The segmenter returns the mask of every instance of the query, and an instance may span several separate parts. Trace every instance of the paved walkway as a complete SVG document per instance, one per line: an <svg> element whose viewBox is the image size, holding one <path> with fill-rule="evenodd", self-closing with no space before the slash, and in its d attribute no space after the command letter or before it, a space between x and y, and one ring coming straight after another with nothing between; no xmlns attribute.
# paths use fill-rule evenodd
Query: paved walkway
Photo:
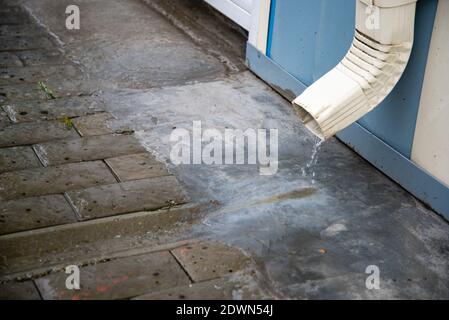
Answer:
<svg viewBox="0 0 449 320"><path fill-rule="evenodd" d="M135 298L142 299L175 298L449 298L449 225L335 139L322 145L312 160L317 141L301 125L287 102L249 72L243 64L245 41L242 32L211 13L200 1L80 0L81 31L66 30L65 10L70 0L16 1L3 0L0 10L0 97L2 108L0 115L0 297L41 299ZM171 165L169 136L174 128L190 128L196 119L209 128L279 128L279 172L273 176L260 176L258 166ZM81 291L66 290L64 267L77 264L81 269ZM381 272L381 290L367 290L365 269L370 265L377 265Z"/></svg>

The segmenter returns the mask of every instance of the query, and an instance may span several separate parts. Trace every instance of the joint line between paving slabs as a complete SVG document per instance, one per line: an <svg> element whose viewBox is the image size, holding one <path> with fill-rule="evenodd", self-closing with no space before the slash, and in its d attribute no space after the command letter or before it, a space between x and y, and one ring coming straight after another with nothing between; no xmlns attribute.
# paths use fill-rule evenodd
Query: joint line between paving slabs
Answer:
<svg viewBox="0 0 449 320"><path fill-rule="evenodd" d="M72 202L67 193L68 192L64 192L63 195L65 199L74 213L74 214L76 221L82 222L83 221L81 216L78 212L78 211Z"/></svg>
<svg viewBox="0 0 449 320"><path fill-rule="evenodd" d="M39 152L37 152L36 148L35 150L35 145L32 145L30 146L42 167L47 167L47 165L46 165L44 160L40 157Z"/></svg>
<svg viewBox="0 0 449 320"><path fill-rule="evenodd" d="M75 124L72 121L73 125L72 127L78 135L82 138L84 137ZM73 116L75 117L71 117L70 120L80 118L80 116Z"/></svg>
<svg viewBox="0 0 449 320"><path fill-rule="evenodd" d="M40 300L44 300L44 299L37 285L38 284L36 284L34 279L31 280L31 281L39 296Z"/></svg>
<svg viewBox="0 0 449 320"><path fill-rule="evenodd" d="M175 260L176 262L184 272L187 276L192 284L196 282L192 279L192 278L190 274L188 272L183 266L182 264L173 253L172 250L169 250L169 252Z"/></svg>
<svg viewBox="0 0 449 320"><path fill-rule="evenodd" d="M103 162L109 170L114 177L118 183L124 182L122 181L121 181L117 174L116 174L112 168L108 163L106 160L106 159L101 160L103 161Z"/></svg>

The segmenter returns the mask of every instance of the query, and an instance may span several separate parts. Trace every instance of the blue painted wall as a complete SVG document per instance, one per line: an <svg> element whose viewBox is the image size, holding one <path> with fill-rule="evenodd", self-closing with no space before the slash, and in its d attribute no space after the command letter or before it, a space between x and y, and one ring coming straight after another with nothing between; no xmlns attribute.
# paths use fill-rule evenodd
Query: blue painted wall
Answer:
<svg viewBox="0 0 449 320"><path fill-rule="evenodd" d="M267 50L267 55L289 73L306 85L310 85L320 77L335 66L347 52L353 37L355 14L355 0L278 0L272 2L272 9L270 15L270 26ZM406 157L410 158L413 139L427 57L438 0L418 0L415 33L415 43L410 62L402 78L394 90L381 105L359 121L362 126Z"/></svg>
<svg viewBox="0 0 449 320"><path fill-rule="evenodd" d="M278 0L272 2L272 9L270 13L270 22L269 39L267 49L267 55L295 77L308 86L332 68L343 58L351 44L354 32L355 8L355 2L350 0Z"/></svg>

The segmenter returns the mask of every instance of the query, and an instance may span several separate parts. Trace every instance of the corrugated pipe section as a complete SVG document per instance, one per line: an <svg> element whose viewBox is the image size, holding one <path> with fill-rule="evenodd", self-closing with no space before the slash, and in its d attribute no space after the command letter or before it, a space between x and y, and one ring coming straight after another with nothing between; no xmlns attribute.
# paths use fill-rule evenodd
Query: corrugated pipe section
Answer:
<svg viewBox="0 0 449 320"><path fill-rule="evenodd" d="M309 130L322 139L327 139L359 119L380 104L393 89L403 73L410 57L413 44L414 24L416 5L416 0L356 0L356 28L353 43L348 53L338 65L314 83L292 102L300 118Z"/></svg>

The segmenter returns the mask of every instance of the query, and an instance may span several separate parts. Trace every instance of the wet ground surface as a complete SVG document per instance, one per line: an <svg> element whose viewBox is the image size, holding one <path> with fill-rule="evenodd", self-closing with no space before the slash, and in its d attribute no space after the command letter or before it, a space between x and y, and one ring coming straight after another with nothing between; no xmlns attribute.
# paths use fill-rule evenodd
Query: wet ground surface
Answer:
<svg viewBox="0 0 449 320"><path fill-rule="evenodd" d="M0 240L2 255L1 271L11 297L14 292L34 298L145 298L190 297L326 299L365 298L449 298L449 224L336 140L332 139L317 147L318 141L300 124L289 103L246 69L243 64L245 40L241 32L213 14L198 1L78 0L81 13L81 29L77 31L65 29L65 10L70 0L19 1L25 11L2 8L1 36L9 41L2 42L2 69L10 76L0 79L3 110L0 120L0 128L6 128L0 139L2 159L21 159L1 168L0 205L6 217ZM279 129L279 163L276 175L262 176L257 165L173 165L170 161L170 135L176 127L191 130L193 121L201 121L203 128ZM60 270L69 263L82 265L87 276L85 293L75 296L60 289L64 279ZM379 266L380 290L368 290L366 268L371 265ZM14 220L19 211L27 218L25 200L40 206L41 218L35 219ZM45 81L59 99L44 100L35 81ZM69 118L74 129L59 120ZM201 242L200 246L190 245L191 238ZM165 268L172 271L169 277L160 271ZM33 33L44 37L27 39ZM48 64L58 64L55 72ZM151 264L150 272L141 266ZM99 273L103 279L93 281Z"/></svg>

